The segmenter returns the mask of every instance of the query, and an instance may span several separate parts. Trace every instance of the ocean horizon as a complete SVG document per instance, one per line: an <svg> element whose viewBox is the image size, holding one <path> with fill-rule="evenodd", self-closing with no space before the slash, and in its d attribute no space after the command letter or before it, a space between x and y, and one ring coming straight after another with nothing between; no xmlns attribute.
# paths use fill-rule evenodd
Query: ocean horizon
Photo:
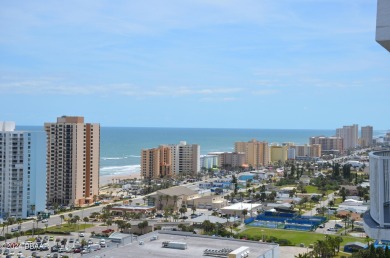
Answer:
<svg viewBox="0 0 390 258"><path fill-rule="evenodd" d="M140 173L140 161L141 149L153 148L163 144L176 144L181 141L185 141L189 144L200 144L201 156L211 152L234 151L234 143L237 141L248 141L252 139L256 139L260 141L265 141L271 144L276 143L292 142L298 145L308 144L310 137L317 136L331 136L335 135L335 130L325 129L245 129L209 128L187 128L131 127L101 127L100 156L100 177L113 176L122 176ZM43 130L43 126L17 126L16 130ZM374 130L374 137L378 137L385 134L388 130Z"/></svg>

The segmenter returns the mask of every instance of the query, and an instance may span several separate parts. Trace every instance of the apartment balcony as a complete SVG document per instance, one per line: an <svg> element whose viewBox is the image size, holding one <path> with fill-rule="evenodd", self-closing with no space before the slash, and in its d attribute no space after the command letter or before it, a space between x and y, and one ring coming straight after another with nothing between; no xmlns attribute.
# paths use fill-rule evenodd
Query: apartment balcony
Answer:
<svg viewBox="0 0 390 258"><path fill-rule="evenodd" d="M390 52L390 1L388 0L378 0L377 7L377 12L376 33L376 41L386 49Z"/></svg>

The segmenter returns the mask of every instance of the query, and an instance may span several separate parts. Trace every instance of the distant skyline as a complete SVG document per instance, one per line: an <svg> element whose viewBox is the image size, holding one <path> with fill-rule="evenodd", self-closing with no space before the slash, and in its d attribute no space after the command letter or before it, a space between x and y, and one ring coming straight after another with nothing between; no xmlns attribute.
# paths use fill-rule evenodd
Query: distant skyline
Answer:
<svg viewBox="0 0 390 258"><path fill-rule="evenodd" d="M2 1L0 12L0 121L15 121L17 125L41 125L45 122L55 122L58 116L84 116L86 122L99 123L103 126L142 127L300 129L333 129L352 124L372 125L376 131L390 128L384 113L390 109L390 54L375 41L376 1L360 0L299 0L183 1L65 1L16 1Z"/></svg>

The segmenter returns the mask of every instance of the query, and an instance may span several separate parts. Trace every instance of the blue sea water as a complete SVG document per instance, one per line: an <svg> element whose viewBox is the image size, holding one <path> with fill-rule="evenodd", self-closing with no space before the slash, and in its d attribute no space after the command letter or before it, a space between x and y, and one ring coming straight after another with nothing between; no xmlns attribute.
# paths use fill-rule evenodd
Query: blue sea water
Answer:
<svg viewBox="0 0 390 258"><path fill-rule="evenodd" d="M140 154L142 149L156 147L162 144L175 144L185 140L189 144L200 144L201 154L218 151L234 151L234 142L239 141L248 141L252 139L274 143L293 142L296 144L304 144L308 143L310 137L322 135L327 136L331 136L335 134L335 130L289 129L226 129L192 128L151 128L129 127L101 127L101 149L100 176L123 175L140 172ZM18 126L16 130L43 130L43 128L38 126ZM381 130L373 135L384 134Z"/></svg>

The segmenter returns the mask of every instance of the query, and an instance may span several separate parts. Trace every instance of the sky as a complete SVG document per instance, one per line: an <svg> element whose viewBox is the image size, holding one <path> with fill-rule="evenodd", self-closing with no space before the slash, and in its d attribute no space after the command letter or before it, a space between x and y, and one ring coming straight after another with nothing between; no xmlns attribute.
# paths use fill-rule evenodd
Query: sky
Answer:
<svg viewBox="0 0 390 258"><path fill-rule="evenodd" d="M15 121L17 125L41 125L45 122L54 122L59 115L84 116L86 122L99 123L103 126L151 127L297 129L332 129L352 124L371 125L376 129L390 129L387 112L390 108L390 54L375 41L376 1L366 0L185 0L102 1L98 0L70 1L0 1L0 121Z"/></svg>

